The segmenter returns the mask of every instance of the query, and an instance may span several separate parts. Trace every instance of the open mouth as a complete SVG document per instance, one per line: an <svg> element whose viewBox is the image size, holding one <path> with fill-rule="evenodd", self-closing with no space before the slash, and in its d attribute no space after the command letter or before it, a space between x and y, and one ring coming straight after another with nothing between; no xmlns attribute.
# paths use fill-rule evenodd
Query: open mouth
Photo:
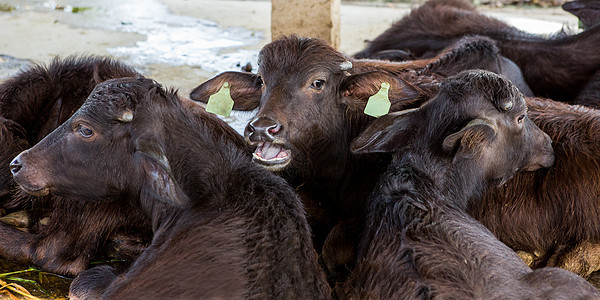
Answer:
<svg viewBox="0 0 600 300"><path fill-rule="evenodd" d="M256 149L253 155L253 161L254 161L260 164L264 167L272 171L278 171L284 168L288 165L291 160L291 150L283 147L283 146L269 142L259 142Z"/></svg>

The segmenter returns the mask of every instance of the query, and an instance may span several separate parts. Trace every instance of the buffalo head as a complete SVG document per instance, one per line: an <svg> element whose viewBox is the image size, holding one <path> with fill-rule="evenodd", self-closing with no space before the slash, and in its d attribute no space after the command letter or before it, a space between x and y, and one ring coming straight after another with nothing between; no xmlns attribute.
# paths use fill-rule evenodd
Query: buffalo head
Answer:
<svg viewBox="0 0 600 300"><path fill-rule="evenodd" d="M357 63L350 60L321 40L294 36L280 38L265 46L259 53L259 67L258 74L235 72L225 72L202 84L191 92L191 96L193 100L206 102L226 81L231 85L231 95L234 100L234 110L252 110L258 107L258 114L248 123L244 134L246 142L255 148L253 156L255 162L273 171L279 171L294 165L310 163L319 160L337 159L346 154L352 135L363 128L356 128L356 120L367 119L354 104L360 102L364 109L364 104L369 97L377 92L383 82L390 83L389 97L393 104L402 100L418 98L420 92L417 88L389 70L365 67L366 62Z"/></svg>
<svg viewBox="0 0 600 300"><path fill-rule="evenodd" d="M504 183L520 170L531 171L550 166L555 162L550 137L539 129L527 116L527 107L524 98L517 88L504 77L487 71L473 70L448 78L441 86L439 93L430 101L419 108L390 114L375 121L351 144L354 153L381 152L401 152L405 146L420 149L435 149L436 153L449 158L452 163L470 161L479 165L471 169L483 170L485 178Z"/></svg>

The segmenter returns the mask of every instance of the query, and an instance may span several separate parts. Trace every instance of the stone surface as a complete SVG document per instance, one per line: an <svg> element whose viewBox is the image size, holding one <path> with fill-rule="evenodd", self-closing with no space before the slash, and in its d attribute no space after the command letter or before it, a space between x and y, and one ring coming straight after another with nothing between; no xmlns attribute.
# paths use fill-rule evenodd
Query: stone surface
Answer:
<svg viewBox="0 0 600 300"><path fill-rule="evenodd" d="M271 25L272 40L276 39L282 35L296 34L308 37L315 37L323 39L335 48L340 49L340 24L341 20L340 15L340 0L272 0Z"/></svg>

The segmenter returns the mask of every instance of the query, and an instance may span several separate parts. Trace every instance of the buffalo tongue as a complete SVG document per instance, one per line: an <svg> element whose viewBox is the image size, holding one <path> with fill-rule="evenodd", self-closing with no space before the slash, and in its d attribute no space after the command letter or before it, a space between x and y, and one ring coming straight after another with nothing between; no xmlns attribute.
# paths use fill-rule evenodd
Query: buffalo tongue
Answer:
<svg viewBox="0 0 600 300"><path fill-rule="evenodd" d="M265 142L261 148L259 150L263 159L268 160L275 159L281 151L282 150L281 146L267 142Z"/></svg>

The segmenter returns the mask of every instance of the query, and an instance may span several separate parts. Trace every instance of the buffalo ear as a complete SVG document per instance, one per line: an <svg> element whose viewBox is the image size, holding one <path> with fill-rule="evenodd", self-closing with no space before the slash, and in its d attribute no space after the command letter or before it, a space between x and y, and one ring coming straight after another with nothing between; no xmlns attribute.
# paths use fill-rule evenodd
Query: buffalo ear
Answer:
<svg viewBox="0 0 600 300"><path fill-rule="evenodd" d="M562 5L563 10L567 11L576 16L579 20L582 25L584 30L588 30L595 25L600 23L600 4L596 1L574 0L576 1L572 1L566 2Z"/></svg>
<svg viewBox="0 0 600 300"><path fill-rule="evenodd" d="M455 157L459 157L466 158L475 156L479 153L495 139L497 132L496 126L488 120L484 119L474 119L457 132L448 135L444 140L442 145L442 149L447 152L451 152L458 147Z"/></svg>
<svg viewBox="0 0 600 300"><path fill-rule="evenodd" d="M230 93L231 97L234 101L233 109L236 110L248 111L253 110L258 107L262 93L262 86L260 78L258 75L250 73L238 72L223 72L193 89L190 95L191 100L207 103L210 96L216 93L220 90L224 83L228 81L230 88Z"/></svg>
<svg viewBox="0 0 600 300"><path fill-rule="evenodd" d="M413 137L418 117L418 108L391 113L381 117L376 120L355 139L351 144L351 151L356 154L371 153L389 153L394 152L404 145Z"/></svg>
<svg viewBox="0 0 600 300"><path fill-rule="evenodd" d="M403 79L384 71L370 71L372 72L363 73L349 76L342 82L340 91L342 103L347 105L352 110L363 111L370 97L379 91L383 82L386 82L390 84L388 95L391 105L390 111L400 111L409 108L417 107L420 103L420 89Z"/></svg>
<svg viewBox="0 0 600 300"><path fill-rule="evenodd" d="M142 190L142 195L150 197L171 205L178 206L182 206L190 202L175 180L172 175L169 163L161 145L154 138L141 137L136 140L135 156L137 157L137 162L141 168L144 176Z"/></svg>

